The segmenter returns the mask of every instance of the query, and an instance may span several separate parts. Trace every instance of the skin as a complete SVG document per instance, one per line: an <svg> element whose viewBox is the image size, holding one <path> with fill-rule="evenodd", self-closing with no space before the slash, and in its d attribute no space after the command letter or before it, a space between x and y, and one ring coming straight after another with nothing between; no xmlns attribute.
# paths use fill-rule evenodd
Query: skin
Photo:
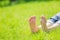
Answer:
<svg viewBox="0 0 60 40"><path fill-rule="evenodd" d="M37 17L33 16L31 18L30 16L29 23L30 27L32 32L35 33L33 32L38 32L39 29L37 25L36 24L36 18ZM41 16L41 24L43 31L47 31L46 22L46 17L45 16Z"/></svg>
<svg viewBox="0 0 60 40"><path fill-rule="evenodd" d="M43 31L47 31L48 29L46 25L47 21L45 16L41 16L41 23L40 21Z"/></svg>
<svg viewBox="0 0 60 40"><path fill-rule="evenodd" d="M33 33L38 31L38 27L36 25L36 18L37 17L34 16L30 17L29 22L29 23L31 30Z"/></svg>
<svg viewBox="0 0 60 40"><path fill-rule="evenodd" d="M38 31L41 27L43 31L47 32L47 31L55 28L60 26L60 21L55 22L57 23L52 24L51 22L47 21L45 16L42 16L40 17L41 21L40 20L41 25L39 26L36 25L36 16L32 16L31 18L30 16L29 23L31 30L33 33L38 32Z"/></svg>

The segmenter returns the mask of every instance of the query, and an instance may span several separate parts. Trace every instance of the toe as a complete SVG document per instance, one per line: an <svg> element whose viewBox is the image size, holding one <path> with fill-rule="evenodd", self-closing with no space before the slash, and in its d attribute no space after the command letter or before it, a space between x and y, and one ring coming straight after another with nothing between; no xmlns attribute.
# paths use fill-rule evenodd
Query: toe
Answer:
<svg viewBox="0 0 60 40"><path fill-rule="evenodd" d="M29 22L35 22L36 18L36 16L32 16L29 20Z"/></svg>

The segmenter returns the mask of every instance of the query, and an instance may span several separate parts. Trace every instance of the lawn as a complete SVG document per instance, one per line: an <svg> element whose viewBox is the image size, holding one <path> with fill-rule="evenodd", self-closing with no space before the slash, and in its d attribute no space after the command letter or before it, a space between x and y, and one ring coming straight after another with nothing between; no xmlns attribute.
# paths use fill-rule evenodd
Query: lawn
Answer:
<svg viewBox="0 0 60 40"><path fill-rule="evenodd" d="M0 8L0 40L60 40L60 28L59 27L55 29L50 31L51 32L44 32L40 29L41 30L37 33L31 33L29 25L29 21L28 21L31 16L36 16L37 21L37 25L40 25L40 17L41 15L45 15L47 19L48 19L57 13L60 12L60 1L52 1L48 2L31 2L27 3L23 4L25 3L21 4L20 4L12 6L8 7L10 6L6 7Z"/></svg>

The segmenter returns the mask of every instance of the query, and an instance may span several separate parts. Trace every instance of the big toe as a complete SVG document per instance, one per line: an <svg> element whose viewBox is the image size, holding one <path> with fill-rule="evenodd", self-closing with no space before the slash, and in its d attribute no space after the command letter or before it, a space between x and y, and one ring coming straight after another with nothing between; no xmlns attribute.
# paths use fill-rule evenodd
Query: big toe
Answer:
<svg viewBox="0 0 60 40"><path fill-rule="evenodd" d="M32 16L29 20L29 22L35 22L36 20L36 16Z"/></svg>
<svg viewBox="0 0 60 40"><path fill-rule="evenodd" d="M41 22L45 22L46 24L46 17L45 16L41 16Z"/></svg>

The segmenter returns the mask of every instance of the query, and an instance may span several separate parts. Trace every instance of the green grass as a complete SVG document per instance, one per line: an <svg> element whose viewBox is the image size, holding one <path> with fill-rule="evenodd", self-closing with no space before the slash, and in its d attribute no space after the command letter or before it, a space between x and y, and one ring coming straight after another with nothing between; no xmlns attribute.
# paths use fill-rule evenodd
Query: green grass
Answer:
<svg viewBox="0 0 60 40"><path fill-rule="evenodd" d="M38 33L34 33L36 34L31 33L29 25L29 22L28 21L31 16L36 16L37 20L37 25L40 25L40 17L41 15L45 15L47 19L48 19L54 15L58 12L60 11L60 0L59 2L57 1L58 2L53 1L51 2L31 2L23 4L20 4L8 7L0 8L0 40L60 40L60 28L55 28L57 29L52 30L48 33L44 32L40 29L40 30Z"/></svg>

